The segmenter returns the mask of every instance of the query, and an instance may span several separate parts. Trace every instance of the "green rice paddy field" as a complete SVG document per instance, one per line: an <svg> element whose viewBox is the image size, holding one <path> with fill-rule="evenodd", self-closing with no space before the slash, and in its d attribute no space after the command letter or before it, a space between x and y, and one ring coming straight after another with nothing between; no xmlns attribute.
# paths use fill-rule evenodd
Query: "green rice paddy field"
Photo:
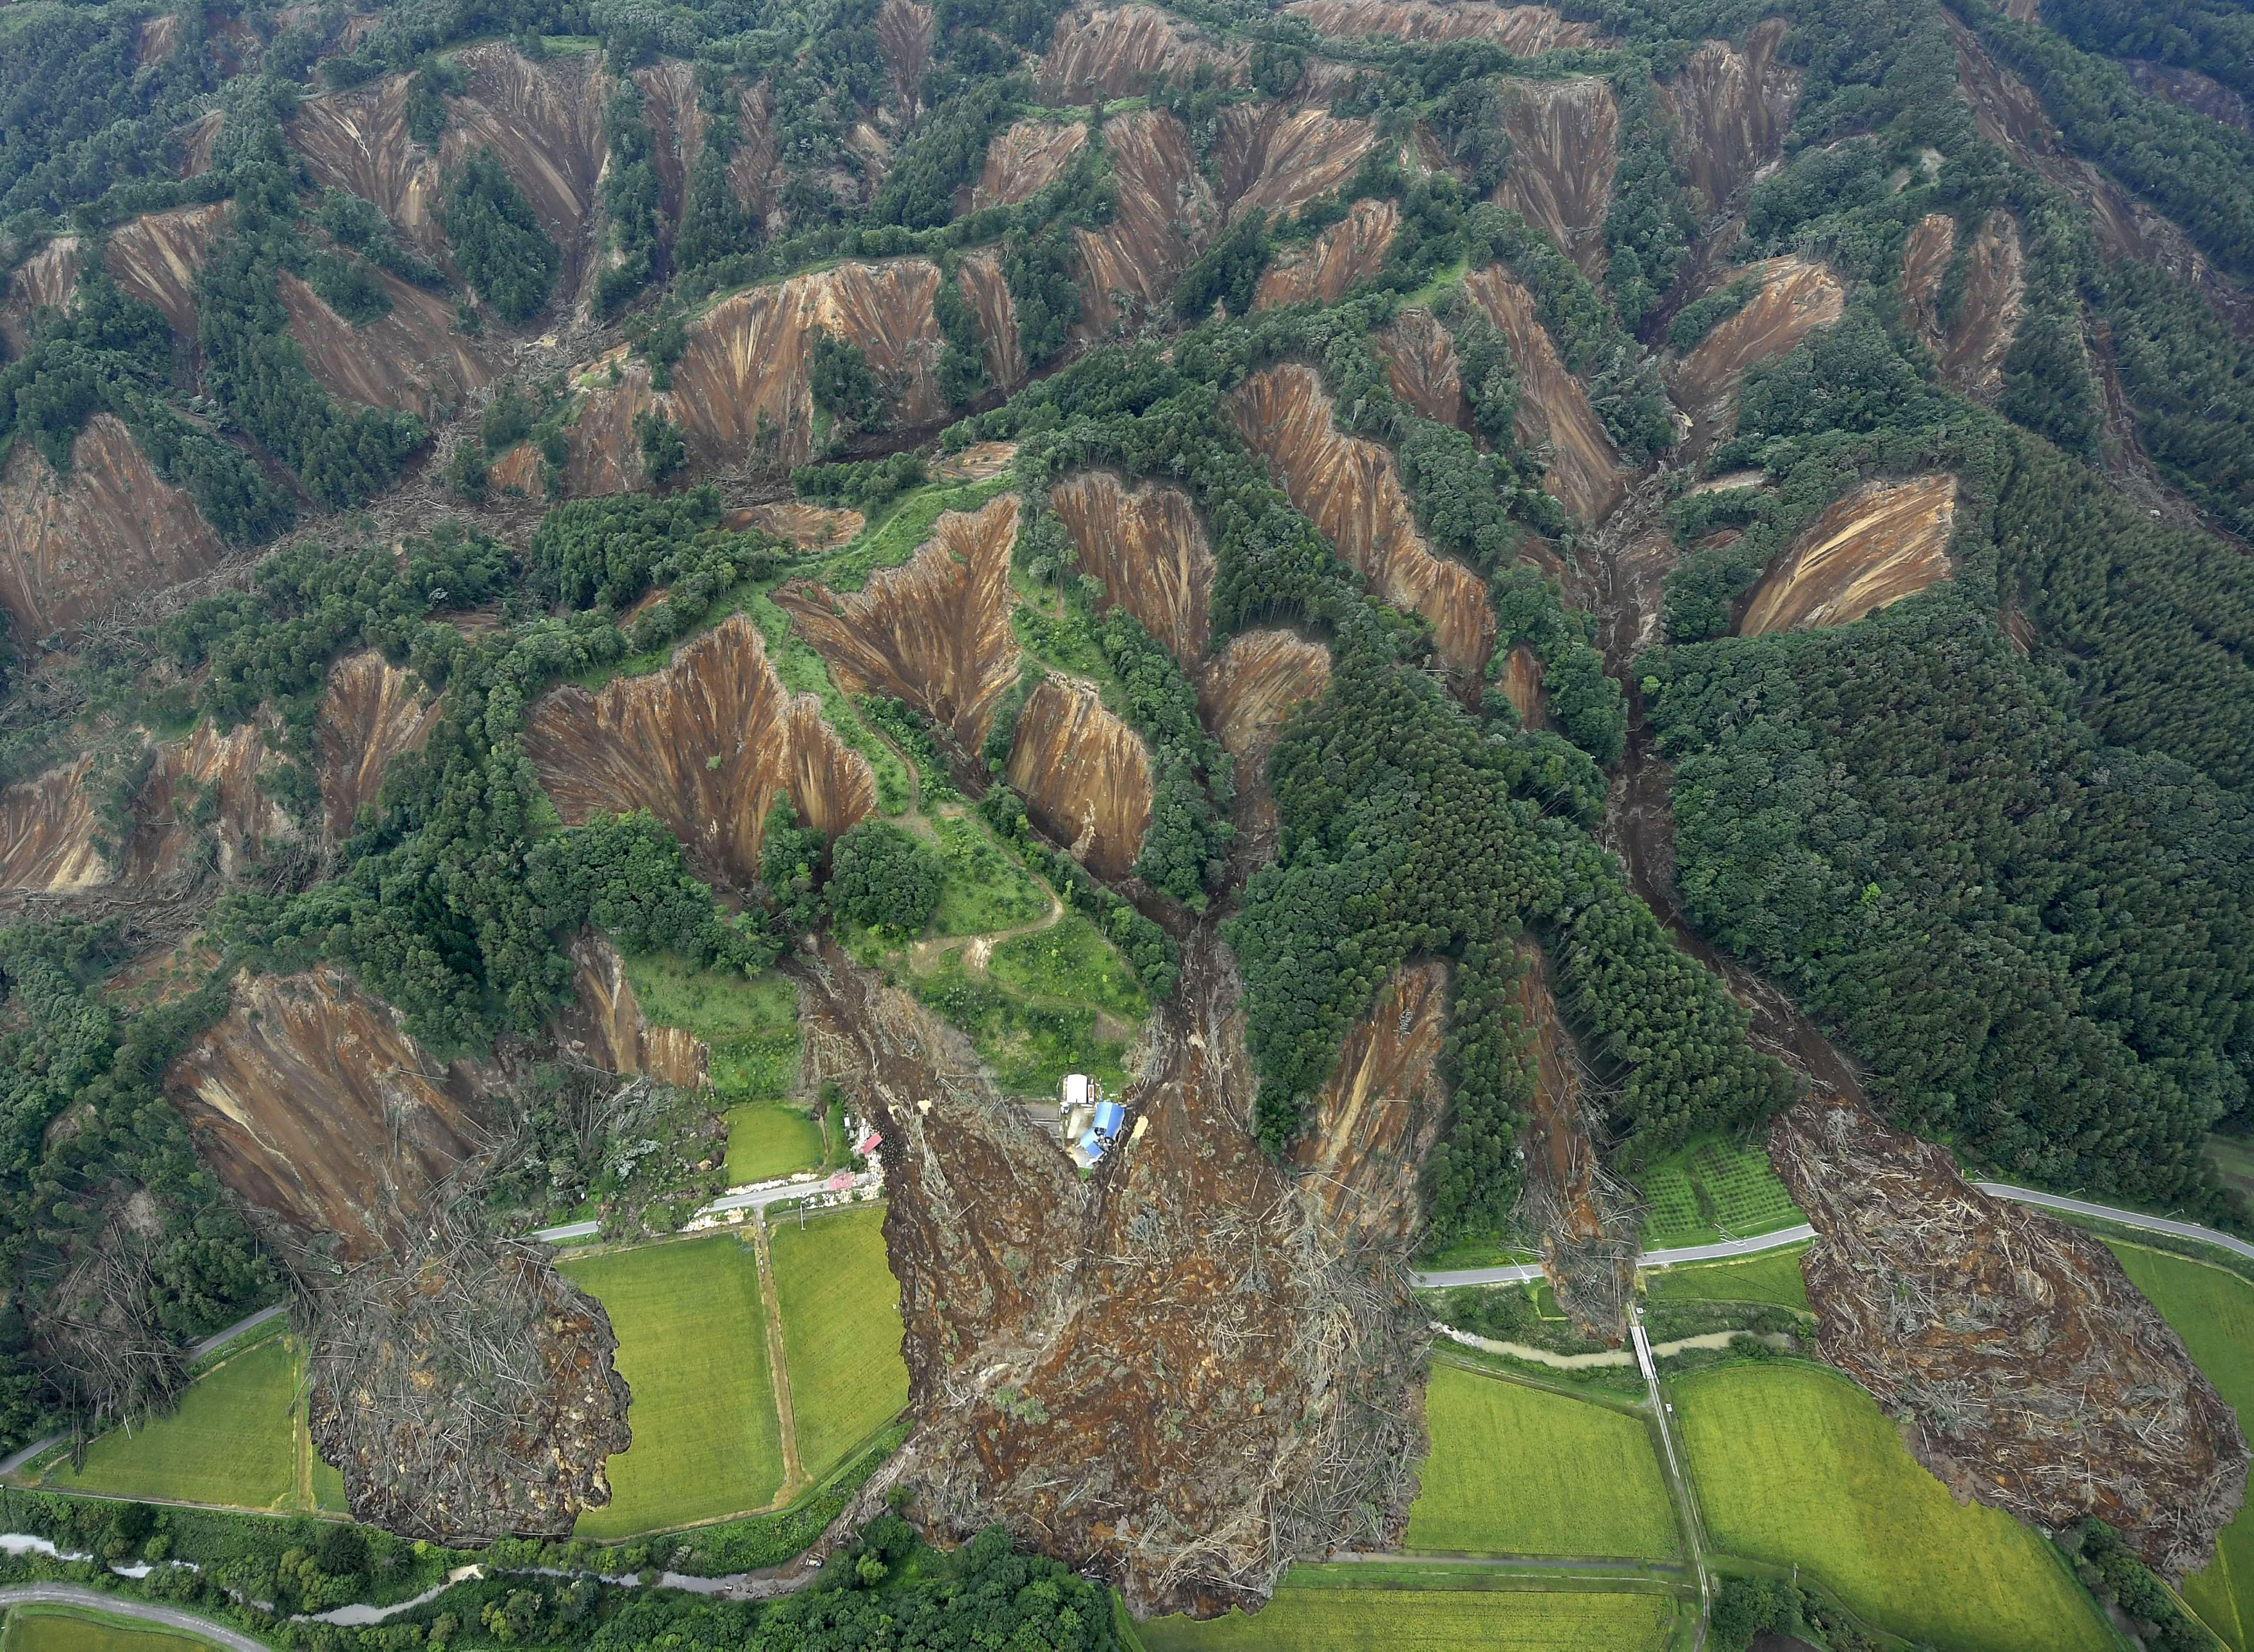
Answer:
<svg viewBox="0 0 2254 1652"><path fill-rule="evenodd" d="M2006 1515L1982 1505L1962 1506L1908 1452L1870 1396L1845 1379L1809 1364L1736 1364L1670 1384L1712 1548L1749 1559L1799 1566L1817 1577L1858 1613L1895 1634L1950 1652L2102 1652L2118 1644L2045 1542Z"/></svg>
<svg viewBox="0 0 2254 1652"><path fill-rule="evenodd" d="M807 1113L781 1102L748 1102L727 1110L726 1174L731 1186L769 1180L821 1166L825 1149L822 1127Z"/></svg>
<svg viewBox="0 0 2254 1652"><path fill-rule="evenodd" d="M1288 1575L1266 1607L1253 1615L1236 1612L1201 1622L1184 1617L1157 1618L1138 1627L1137 1634L1148 1652L1662 1652L1672 1637L1677 1607L1667 1595L1623 1592L1512 1592L1469 1588L1410 1589L1309 1586L1308 1574L1334 1573L1342 1568L1310 1568Z"/></svg>
<svg viewBox="0 0 2254 1652"><path fill-rule="evenodd" d="M4 1631L0 1629L0 1652L211 1652L214 1643L106 1614L44 1606L17 1606L8 1613Z"/></svg>
<svg viewBox="0 0 2254 1652"><path fill-rule="evenodd" d="M883 1211L876 1207L861 1207L809 1216L802 1227L788 1216L778 1221L769 1242L800 1458L805 1473L817 1481L907 1404L907 1379L902 1358L898 1284L889 1270L881 1229Z"/></svg>
<svg viewBox="0 0 2254 1652"><path fill-rule="evenodd" d="M1435 1361L1425 1396L1430 1451L1421 1470L1421 1492L1410 1511L1404 1546L1410 1552L1668 1558L1679 1552L1676 1521L1649 1433L1642 1420L1598 1404Z"/></svg>

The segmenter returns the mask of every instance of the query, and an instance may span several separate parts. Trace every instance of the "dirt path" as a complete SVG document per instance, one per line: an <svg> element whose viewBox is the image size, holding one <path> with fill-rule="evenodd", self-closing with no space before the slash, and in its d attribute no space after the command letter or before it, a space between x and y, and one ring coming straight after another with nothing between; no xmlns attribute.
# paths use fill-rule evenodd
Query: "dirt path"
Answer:
<svg viewBox="0 0 2254 1652"><path fill-rule="evenodd" d="M756 1214L753 1226L754 1243L762 1299L771 1381L775 1401L785 1479L770 1507L784 1508L811 1483L802 1466L795 1431L794 1411L783 1342L779 1295L774 1280L768 1230L763 1208Z"/></svg>

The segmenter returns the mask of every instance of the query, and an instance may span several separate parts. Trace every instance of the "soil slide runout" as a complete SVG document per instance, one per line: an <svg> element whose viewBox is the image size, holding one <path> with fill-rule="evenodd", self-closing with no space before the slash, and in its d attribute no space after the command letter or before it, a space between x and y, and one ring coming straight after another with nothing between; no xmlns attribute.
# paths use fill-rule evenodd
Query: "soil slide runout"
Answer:
<svg viewBox="0 0 2254 1652"><path fill-rule="evenodd" d="M1737 633L1745 636L1850 624L1947 578L1958 480L1942 473L1908 480L1876 480L1856 487L1832 504L1799 536L1752 592Z"/></svg>

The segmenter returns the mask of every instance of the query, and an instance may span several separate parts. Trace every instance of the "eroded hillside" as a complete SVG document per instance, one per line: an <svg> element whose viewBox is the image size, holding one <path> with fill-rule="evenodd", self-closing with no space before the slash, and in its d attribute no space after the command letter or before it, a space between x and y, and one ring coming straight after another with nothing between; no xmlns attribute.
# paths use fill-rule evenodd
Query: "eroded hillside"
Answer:
<svg viewBox="0 0 2254 1652"><path fill-rule="evenodd" d="M1834 501L1767 573L1747 602L1737 632L1745 636L1849 624L1948 577L1957 487L1955 475L1937 474L1905 480L1881 479L1865 483Z"/></svg>
<svg viewBox="0 0 2254 1652"><path fill-rule="evenodd" d="M1022 794L1033 823L1102 878L1124 878L1131 871L1149 822L1154 789L1150 754L1130 725L1104 706L1095 687L1073 678L1045 676L1025 701L1004 774L1010 785Z"/></svg>
<svg viewBox="0 0 2254 1652"><path fill-rule="evenodd" d="M1219 201L1228 220L1260 210L1273 221L1351 179L1376 139L1373 122L1361 118L1337 118L1320 108L1296 108L1264 100L1227 106L1222 112L1214 157Z"/></svg>
<svg viewBox="0 0 2254 1652"><path fill-rule="evenodd" d="M1201 38L1194 29L1154 6L1131 4L1105 7L1082 5L1060 18L1051 45L1035 73L1035 90L1048 103L1083 103L1147 94L1162 74L1183 82L1200 66L1211 69L1226 83L1240 73L1247 53L1242 46L1221 46Z"/></svg>
<svg viewBox="0 0 2254 1652"><path fill-rule="evenodd" d="M277 290L290 318L290 327L316 378L333 395L349 402L410 411L428 421L438 421L462 405L468 395L497 376L489 352L472 341L457 327L454 305L444 298L377 270L374 276L391 303L387 312L358 326L336 314L304 281L284 270L277 278Z"/></svg>
<svg viewBox="0 0 2254 1652"><path fill-rule="evenodd" d="M1285 248L1262 275L1256 287L1254 309L1296 304L1335 302L1350 288L1377 275L1384 266L1399 227L1399 211L1394 202L1357 200L1344 220L1322 231L1311 243Z"/></svg>
<svg viewBox="0 0 2254 1652"><path fill-rule="evenodd" d="M345 657L332 668L315 728L315 746L327 841L339 845L351 834L359 809L375 803L384 774L396 757L421 746L438 718L439 705L404 668L390 665L377 653L366 652Z"/></svg>
<svg viewBox="0 0 2254 1652"><path fill-rule="evenodd" d="M1956 220L1946 214L1929 214L1914 227L1905 249L1900 294L1915 333L1934 354L1950 387L1970 398L1992 403L2001 385L2003 362L2013 341L2024 308L2025 256L2016 218L2001 207L1988 212L1963 255L1964 267L1953 315L1942 319L1942 289L1958 251Z"/></svg>
<svg viewBox="0 0 2254 1652"><path fill-rule="evenodd" d="M1451 425L1466 424L1468 414L1461 385L1460 368L1451 335L1427 308L1418 306L1403 311L1384 332L1374 336L1373 344L1387 368L1389 385L1394 395L1427 417Z"/></svg>
<svg viewBox="0 0 2254 1652"><path fill-rule="evenodd" d="M971 211L1017 204L1032 197L1055 178L1086 144L1088 128L1084 122L1028 120L1017 122L991 141L968 204Z"/></svg>
<svg viewBox="0 0 2254 1652"><path fill-rule="evenodd" d="M1306 1176L1301 1188L1325 1230L1349 1245L1376 1242L1405 1245L1415 1238L1423 1214L1419 1175L1445 1115L1449 1095L1439 1068L1446 1039L1448 970L1445 963L1429 962L1394 972L1379 988L1369 1011L1348 1030L1332 1076L1312 1101L1308 1134L1299 1140L1292 1162Z"/></svg>
<svg viewBox="0 0 2254 1652"><path fill-rule="evenodd" d="M1514 435L1522 446L1548 448L1550 456L1544 486L1580 524L1591 526L1606 517L1624 494L1626 484L1617 452L1578 380L1568 371L1536 315L1535 298L1496 265L1471 273L1465 289L1506 338L1520 383L1520 398L1514 421Z"/></svg>
<svg viewBox="0 0 2254 1652"><path fill-rule="evenodd" d="M1617 162L1619 109L1606 81L1589 77L1560 82L1506 81L1503 130L1510 143L1510 159L1495 198L1534 224L1546 228L1591 280L1600 280L1608 256L1603 231Z"/></svg>
<svg viewBox="0 0 2254 1652"><path fill-rule="evenodd" d="M1102 138L1112 164L1117 205L1111 225L1099 231L1075 227L1073 233L1083 276L1084 328L1099 335L1137 312L1162 304L1193 255L1193 238L1201 239L1215 215L1213 196L1184 127L1169 111L1147 108L1107 122Z"/></svg>
<svg viewBox="0 0 2254 1652"><path fill-rule="evenodd" d="M1102 583L1104 606L1123 607L1190 671L1199 668L1207 650L1214 561L1189 496L1179 488L1152 483L1131 487L1110 472L1094 472L1071 478L1053 486L1048 500L1073 541L1082 571Z"/></svg>
<svg viewBox="0 0 2254 1652"><path fill-rule="evenodd" d="M1740 48L1726 41L1709 40L1691 55L1678 75L1661 89L1676 121L1676 146L1679 166L1709 215L1723 214L1762 171L1777 159L1798 98L1802 72L1777 57L1788 24L1780 18L1758 24Z"/></svg>
<svg viewBox="0 0 2254 1652"><path fill-rule="evenodd" d="M59 892L93 887L108 880L108 864L98 844L98 826L88 781L94 760L89 755L0 788L0 890Z"/></svg>
<svg viewBox="0 0 2254 1652"><path fill-rule="evenodd" d="M654 1026L647 1020L617 949L601 934L588 930L575 937L568 953L572 965L572 1001L550 1029L564 1055L586 1067L621 1076L645 1075L680 1088L698 1089L710 1088L710 1050L705 1042L682 1028Z"/></svg>
<svg viewBox="0 0 2254 1652"><path fill-rule="evenodd" d="M1827 267L1789 256L1748 266L1730 279L1754 279L1760 284L1750 303L1720 323L1676 366L1670 386L1675 401L1694 421L1688 444L1694 455L1732 433L1737 421L1735 392L1747 368L1788 351L1812 331L1838 321L1844 310L1844 289Z"/></svg>
<svg viewBox="0 0 2254 1652"><path fill-rule="evenodd" d="M1433 0L1291 0L1284 10L1305 19L1320 32L1348 38L1375 36L1418 41L1487 40L1517 56L1531 56L1562 47L1590 43L1594 35L1587 24L1566 19L1552 8L1536 5L1500 5L1483 0L1458 0L1447 4Z"/></svg>

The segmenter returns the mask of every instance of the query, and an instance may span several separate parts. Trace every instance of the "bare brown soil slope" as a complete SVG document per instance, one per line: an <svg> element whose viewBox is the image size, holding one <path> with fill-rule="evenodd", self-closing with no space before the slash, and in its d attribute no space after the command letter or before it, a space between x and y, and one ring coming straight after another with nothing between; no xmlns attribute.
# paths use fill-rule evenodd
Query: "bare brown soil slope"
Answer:
<svg viewBox="0 0 2254 1652"><path fill-rule="evenodd" d="M567 277L558 292L571 292L596 207L596 187L607 150L602 130L608 88L596 54L559 54L536 65L506 45L488 44L466 48L453 60L468 76L466 94L447 99L451 122L441 144L440 161L448 165L480 148L492 148L526 195L565 256Z"/></svg>
<svg viewBox="0 0 2254 1652"><path fill-rule="evenodd" d="M2237 1420L2102 1242L2026 1208L1988 1197L1960 1180L1948 1151L1887 1129L1854 1105L1812 1097L1782 1116L1770 1137L1770 1155L1818 1235L1802 1267L1819 1318L1820 1349L1899 1419L1913 1452L1963 1499L1979 1499L2051 1531L2092 1513L2116 1527L2152 1567L2174 1578L2202 1566L2243 1499L2249 1452Z"/></svg>
<svg viewBox="0 0 2254 1652"><path fill-rule="evenodd" d="M1449 333L1427 310L1420 306L1403 311L1385 331L1374 336L1375 346L1386 365L1390 387L1394 394L1425 416L1450 425L1463 426L1468 416L1461 386L1460 364Z"/></svg>
<svg viewBox="0 0 2254 1652"><path fill-rule="evenodd" d="M1505 81L1507 105L1502 126L1511 144L1508 170L1495 199L1550 234L1591 280L1600 279L1608 256L1602 227L1611 201L1617 158L1618 108L1607 83L1592 76L1562 82Z"/></svg>
<svg viewBox="0 0 2254 1652"><path fill-rule="evenodd" d="M1219 198L1226 219L1239 218L1256 210L1276 220L1351 179L1376 138L1373 123L1362 118L1338 118L1318 108L1298 108L1264 100L1223 108L1214 149Z"/></svg>
<svg viewBox="0 0 2254 1652"><path fill-rule="evenodd" d="M1676 402L1694 420L1689 447L1695 455L1734 430L1737 417L1735 391L1746 370L1756 363L1788 352L1813 330L1837 322L1844 312L1844 289L1830 269L1788 256L1751 265L1729 278L1750 276L1761 283L1756 296L1741 310L1716 326L1675 368L1670 387Z"/></svg>
<svg viewBox="0 0 2254 1652"><path fill-rule="evenodd" d="M411 75L391 75L359 88L315 94L300 101L288 132L315 183L358 194L377 205L407 242L432 258L444 256L444 238L434 214L441 187L438 157L413 142L406 128L406 103Z"/></svg>
<svg viewBox="0 0 2254 1652"><path fill-rule="evenodd" d="M350 836L360 807L375 802L384 774L396 757L421 746L439 716L439 706L407 670L392 665L372 650L346 657L332 668L316 724L315 743L326 833L332 845Z"/></svg>
<svg viewBox="0 0 2254 1652"><path fill-rule="evenodd" d="M2144 60L2123 60L2123 65L2138 89L2200 114L2241 132L2254 131L2245 100L2235 90L2194 69Z"/></svg>
<svg viewBox="0 0 2254 1652"><path fill-rule="evenodd" d="M79 237L67 235L54 238L19 265L9 279L4 302L0 302L0 339L11 352L19 354L26 347L32 316L41 306L62 307L69 304L84 264L84 243Z"/></svg>
<svg viewBox="0 0 2254 1652"><path fill-rule="evenodd" d="M1253 307L1258 309L1306 303L1334 304L1351 287L1378 274L1384 266L1399 225L1399 210L1393 201L1364 200L1354 204L1345 220L1322 231L1311 244L1285 248L1256 284Z"/></svg>
<svg viewBox="0 0 2254 1652"><path fill-rule="evenodd" d="M932 8L915 0L884 0L876 19L879 52L886 64L895 96L912 116L918 107L919 92L929 59L934 32L934 17Z"/></svg>
<svg viewBox="0 0 2254 1652"><path fill-rule="evenodd" d="M1396 970L1382 984L1369 1011L1348 1031L1334 1071L1310 1110L1308 1133L1300 1138L1292 1158L1296 1168L1306 1173L1302 1189L1327 1232L1351 1242L1409 1242L1422 1218L1418 1175L1445 1115L1448 1092L1438 1069L1446 1032L1447 966L1431 962Z"/></svg>
<svg viewBox="0 0 2254 1652"><path fill-rule="evenodd" d="M1690 57L1680 74L1661 93L1677 120L1676 147L1680 166L1709 214L1722 214L1765 167L1777 159L1798 98L1802 72L1776 60L1788 24L1779 18L1762 21L1751 32L1742 50L1721 40L1709 40Z"/></svg>
<svg viewBox="0 0 2254 1652"><path fill-rule="evenodd" d="M860 511L828 508L800 500L784 500L748 508L739 514L731 512L726 525L733 531L753 526L787 540L803 550L842 547L861 531L866 522Z"/></svg>
<svg viewBox="0 0 2254 1652"><path fill-rule="evenodd" d="M693 1090L710 1088L708 1046L683 1029L653 1026L646 1019L616 948L598 933L584 930L573 942L569 954L573 968L573 1000L550 1029L562 1052L582 1064L621 1075L646 1074L663 1083Z"/></svg>
<svg viewBox="0 0 2254 1652"><path fill-rule="evenodd" d="M767 81L761 80L743 88L738 94L738 138L727 163L730 188L738 203L766 217L776 209L784 184L778 144L774 136L771 94Z"/></svg>
<svg viewBox="0 0 2254 1652"><path fill-rule="evenodd" d="M69 475L60 478L29 443L18 441L0 475L0 605L31 639L72 628L123 598L160 591L211 571L222 560L222 542L200 516L189 495L159 479L124 424L108 413L95 413L75 441Z"/></svg>
<svg viewBox="0 0 2254 1652"><path fill-rule="evenodd" d="M911 1517L943 1539L1005 1522L1018 1538L1116 1582L1137 1613L1257 1603L1293 1556L1392 1542L1412 1490L1422 1331L1395 1249L1331 1229L1309 1185L1278 1170L1247 1133L1252 1091L1234 983L1220 947L1200 932L1186 944L1184 983L1173 1000L1155 1007L1138 1075L1125 1092L1131 1139L1085 1183L1052 1142L982 1080L962 1038L832 949L806 970L811 1043L839 1046L836 1077L881 1125L888 1188L886 1243L901 1295L915 1432L894 1469ZM1382 1233L1399 1224L1375 1201L1412 1183L1418 1143L1370 1130L1332 1158L1340 1180L1368 1190L1368 1228Z"/></svg>
<svg viewBox="0 0 2254 1652"><path fill-rule="evenodd" d="M1117 203L1112 224L1099 232L1076 228L1074 234L1083 271L1084 329L1100 334L1127 313L1162 304L1193 255L1193 239L1201 239L1216 215L1213 197L1184 127L1169 111L1145 109L1107 122L1102 137L1113 168Z"/></svg>
<svg viewBox="0 0 2254 1652"><path fill-rule="evenodd" d="M1330 657L1326 648L1287 631L1263 629L1240 633L1209 662L1199 682L1200 712L1208 727L1237 761L1240 788L1256 780L1287 717L1300 702L1319 696L1329 683Z"/></svg>
<svg viewBox="0 0 2254 1652"><path fill-rule="evenodd" d="M1438 4L1434 0L1292 0L1283 10L1303 18L1321 33L1349 38L1376 36L1419 41L1490 40L1515 55L1531 56L1562 47L1586 44L1595 38L1588 24L1566 20L1552 8L1536 5L1498 5L1481 0L1458 0L1453 4Z"/></svg>
<svg viewBox="0 0 2254 1652"><path fill-rule="evenodd" d="M836 593L817 583L779 591L776 598L850 693L882 693L906 702L947 732L965 752L976 752L984 738L994 704L1017 678L1019 653L1008 619L1014 601L1008 578L1018 516L1018 497L1005 493L974 514L947 512L939 516L932 536L908 564L872 575L860 592Z"/></svg>
<svg viewBox="0 0 2254 1652"><path fill-rule="evenodd" d="M1130 4L1107 7L1082 6L1060 18L1050 47L1035 73L1035 89L1044 102L1054 104L1083 103L1146 94L1162 74L1184 82L1200 65L1214 69L1226 84L1241 72L1248 50L1241 46L1220 46L1203 39L1187 25L1155 6Z"/></svg>
<svg viewBox="0 0 2254 1652"><path fill-rule="evenodd" d="M1623 497L1625 484L1618 453L1580 384L1566 368L1536 317L1533 297L1495 264L1468 275L1465 290L1505 336L1522 388L1513 430L1521 446L1548 448L1551 456L1543 485L1584 527L1600 522Z"/></svg>
<svg viewBox="0 0 2254 1652"><path fill-rule="evenodd" d="M326 967L298 976L238 976L229 1014L196 1040L164 1074L165 1090L186 1116L206 1164L242 1199L312 1238L333 1234L340 1260L361 1261L393 1249L428 1220L433 1191L476 1151L494 1124L494 1111L466 1065L444 1066L399 1028L394 1012L358 991L342 974Z"/></svg>
<svg viewBox="0 0 2254 1652"><path fill-rule="evenodd" d="M1546 696L1544 666L1531 648L1523 643L1515 646L1504 662L1500 685L1502 692L1525 727L1536 729L1544 727L1546 717Z"/></svg>
<svg viewBox="0 0 2254 1652"><path fill-rule="evenodd" d="M224 128L224 111L214 109L207 112L171 134L179 154L178 175L184 180L202 175L213 168L216 143Z"/></svg>
<svg viewBox="0 0 2254 1652"><path fill-rule="evenodd" d="M1153 483L1130 488L1112 472L1092 472L1071 478L1052 487L1049 501L1077 549L1081 570L1102 584L1104 606L1123 606L1188 670L1196 670L1203 661L1210 632L1210 598L1214 561L1189 496L1179 488Z"/></svg>
<svg viewBox="0 0 2254 1652"><path fill-rule="evenodd" d="M1088 128L1082 122L1019 121L992 140L969 204L972 210L1022 203L1054 180L1085 144Z"/></svg>
<svg viewBox="0 0 2254 1652"><path fill-rule="evenodd" d="M94 844L97 825L87 783L93 760L87 757L0 788L0 889L59 892L92 887L107 880L107 864Z"/></svg>
<svg viewBox="0 0 2254 1652"><path fill-rule="evenodd" d="M767 660L759 630L740 612L678 650L668 668L644 676L614 679L596 694L568 685L537 704L528 722L524 746L566 823L579 824L594 814L648 809L674 830L700 876L739 889L755 882L766 816L776 797L788 794L802 822L835 835L875 810L875 780L864 760L844 745L822 718L816 696L788 696Z"/></svg>
<svg viewBox="0 0 2254 1652"><path fill-rule="evenodd" d="M1939 312L1940 289L1956 249L1956 220L1945 214L1930 214L1914 228L1905 254L1901 296L1918 336L1936 355L1946 382L1968 397L1992 402L2000 388L2003 360L2012 343L2024 309L2025 255L2016 219L2003 208L1989 212L1966 251L1962 290L1956 314L1944 325Z"/></svg>
<svg viewBox="0 0 2254 1652"><path fill-rule="evenodd" d="M1438 651L1460 688L1468 690L1480 680L1494 638L1484 584L1468 568L1435 556L1420 538L1390 452L1381 444L1341 434L1333 425L1331 403L1314 368L1286 363L1250 376L1231 397L1231 410L1246 442L1266 459L1284 490L1383 600L1430 620Z"/></svg>
<svg viewBox="0 0 2254 1652"><path fill-rule="evenodd" d="M645 118L652 136L652 163L660 185L660 240L668 247L686 210L690 179L702 155L708 121L699 103L694 65L677 59L668 59L634 70L630 77L642 95Z"/></svg>
<svg viewBox="0 0 2254 1652"><path fill-rule="evenodd" d="M1752 593L1737 631L1744 636L1850 624L1947 577L1958 480L1950 473L1900 480L1878 480L1865 483L1834 501L1775 564Z"/></svg>
<svg viewBox="0 0 2254 1652"><path fill-rule="evenodd" d="M222 734L208 719L200 722L186 738L162 744L133 803L131 835L125 850L122 878L138 885L195 874L207 830L214 867L222 878L234 878L266 839L286 840L295 836L295 825L258 784L267 749L259 727L248 724ZM195 829L184 817L207 800L214 808L208 829Z"/></svg>
<svg viewBox="0 0 2254 1652"><path fill-rule="evenodd" d="M277 290L290 318L290 331L302 346L312 373L332 394L354 402L406 410L434 423L458 408L471 392L494 380L497 372L486 355L455 327L454 308L446 299L379 270L374 274L393 303L388 313L359 326L340 317L305 283L286 271L278 276Z"/></svg>
<svg viewBox="0 0 2254 1652"><path fill-rule="evenodd" d="M933 373L942 342L932 308L940 280L937 266L920 258L880 263L852 262L740 292L721 301L692 323L668 392L652 390L646 360L626 365L619 385L599 384L589 393L572 435L566 486L578 495L648 487L633 418L646 408L660 408L679 424L694 465L709 469L752 457L764 432L777 462L802 464L813 450L813 407L808 377L817 328L860 346L877 376L897 392L892 402L898 423L909 427L934 422L946 409Z"/></svg>
<svg viewBox="0 0 2254 1652"><path fill-rule="evenodd" d="M984 361L990 378L1006 392L1021 385L1027 375L1018 322L999 249L989 247L964 255L956 267L957 287L976 314L983 340Z"/></svg>
<svg viewBox="0 0 2254 1652"><path fill-rule="evenodd" d="M156 307L177 333L192 339L196 331L194 285L200 265L226 220L227 204L214 203L144 215L120 226L108 236L103 262L123 291Z"/></svg>
<svg viewBox="0 0 2254 1652"><path fill-rule="evenodd" d="M1131 726L1104 707L1092 685L1051 675L1026 698L1006 770L1008 783L1023 795L1033 823L1102 878L1124 878L1131 871L1149 822L1154 789L1150 755Z"/></svg>

